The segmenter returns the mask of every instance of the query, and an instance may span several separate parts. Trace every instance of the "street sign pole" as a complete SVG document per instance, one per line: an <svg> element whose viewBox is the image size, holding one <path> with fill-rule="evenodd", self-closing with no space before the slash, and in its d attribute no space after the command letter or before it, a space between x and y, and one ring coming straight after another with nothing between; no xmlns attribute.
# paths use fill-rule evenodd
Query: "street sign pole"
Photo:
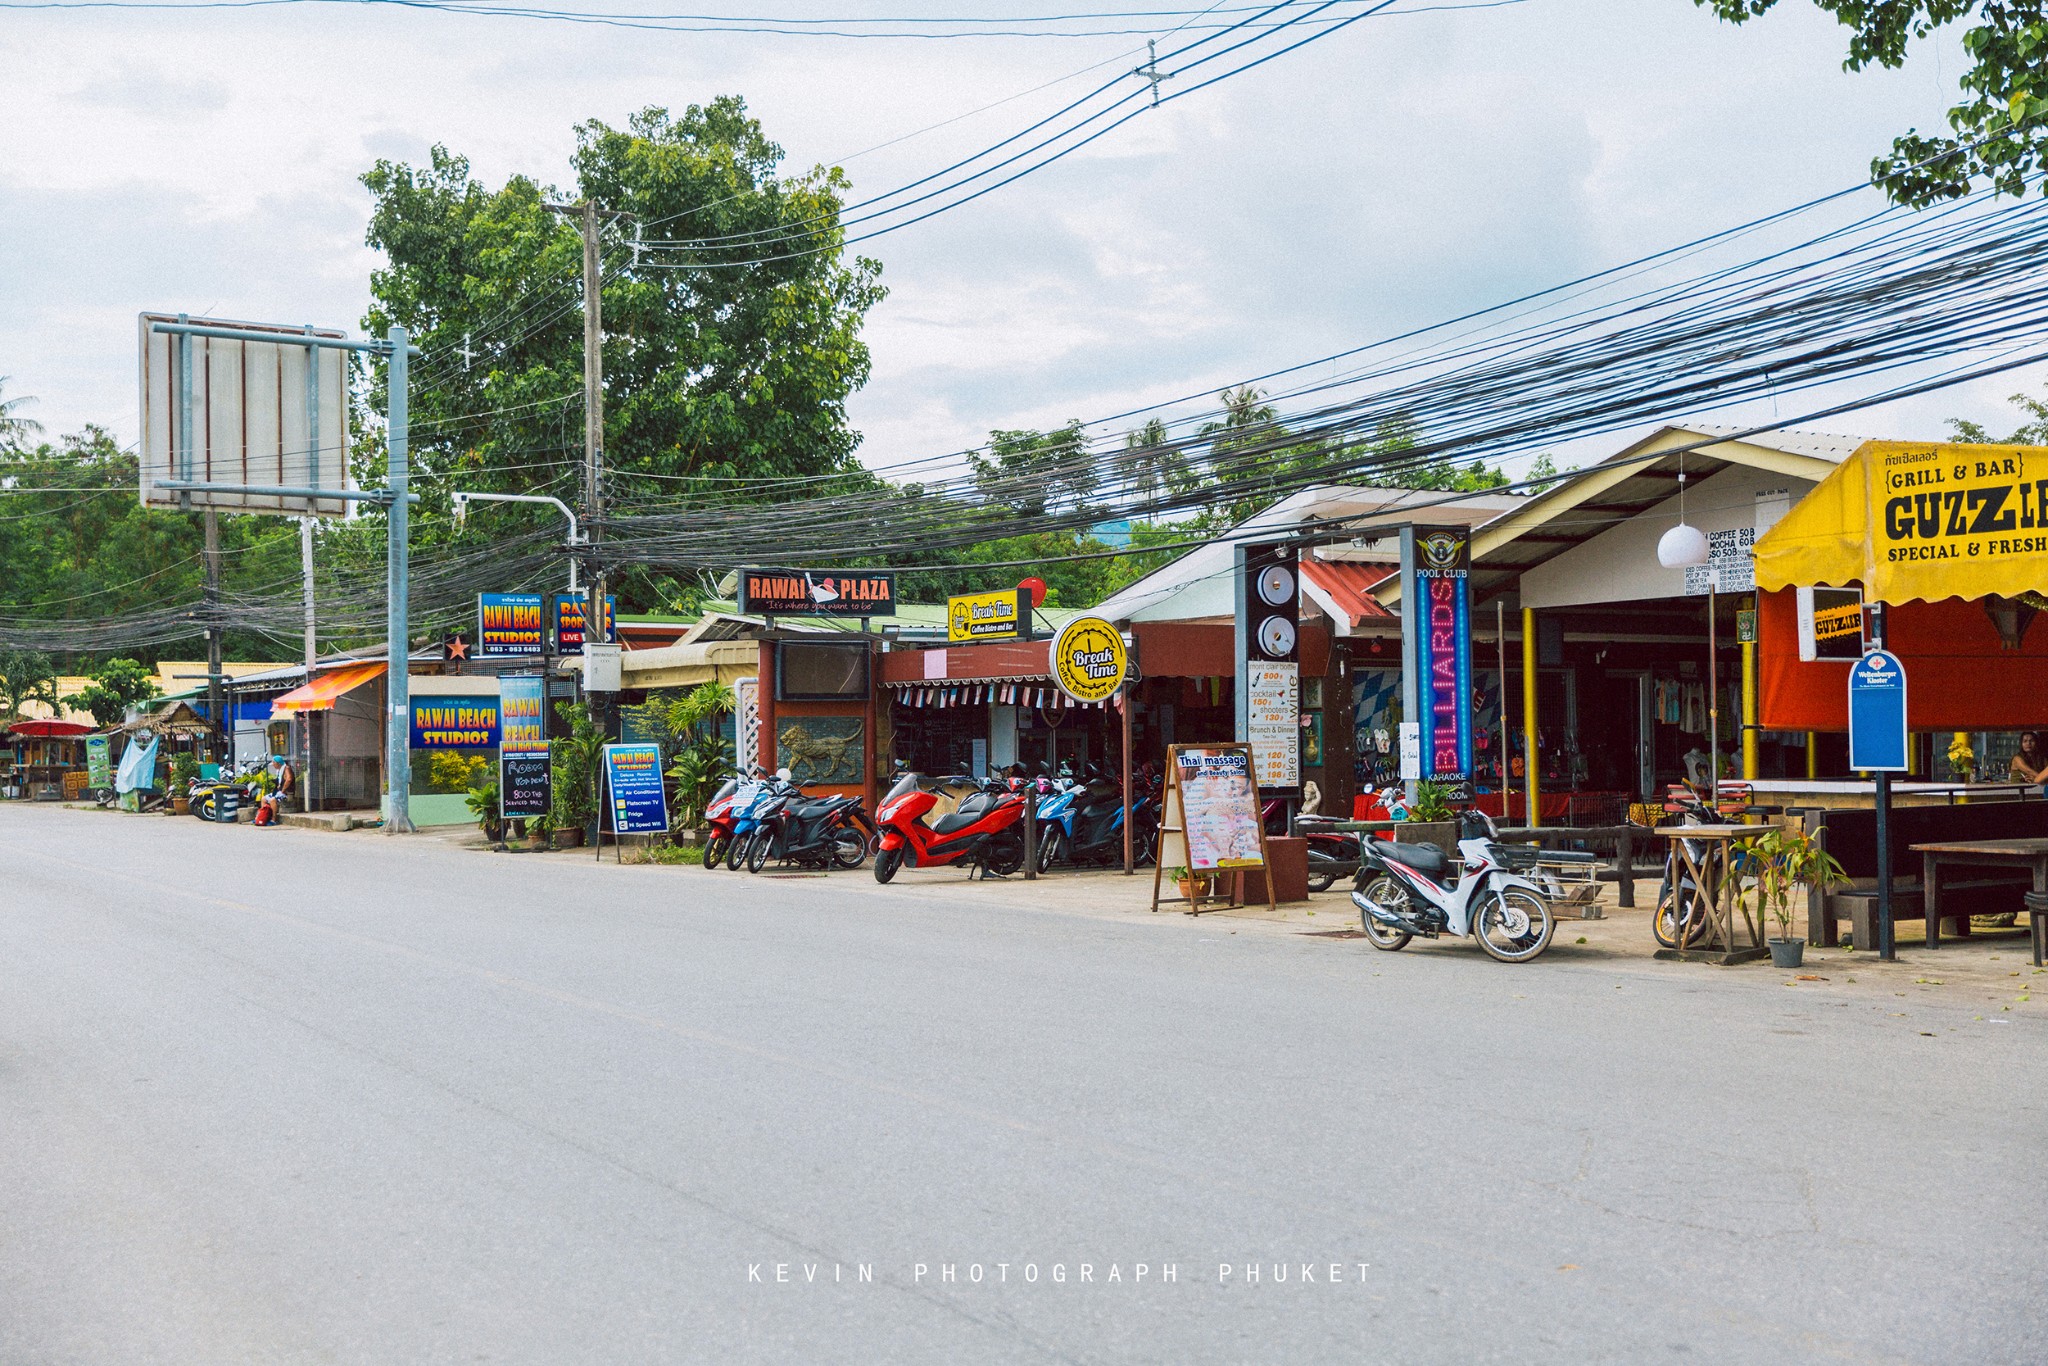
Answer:
<svg viewBox="0 0 2048 1366"><path fill-rule="evenodd" d="M410 352L406 328L394 324L388 332L387 415L388 562L387 723L388 808L386 833L412 833L414 828L409 816L410 736L408 659L409 649L408 613L409 447L407 388Z"/></svg>
<svg viewBox="0 0 2048 1366"><path fill-rule="evenodd" d="M1871 607L1872 647L1851 669L1848 688L1850 769L1872 772L1875 778L1875 823L1877 868L1878 952L1882 961L1895 961L1890 832L1891 774L1907 770L1910 747L1906 674L1900 661L1885 648L1887 640L1886 607L1880 602Z"/></svg>

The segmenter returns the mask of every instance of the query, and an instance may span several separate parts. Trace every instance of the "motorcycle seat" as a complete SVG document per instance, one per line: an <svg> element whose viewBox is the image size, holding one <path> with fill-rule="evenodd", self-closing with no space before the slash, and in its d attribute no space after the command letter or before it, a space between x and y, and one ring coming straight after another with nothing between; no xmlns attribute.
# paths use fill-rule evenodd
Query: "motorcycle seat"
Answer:
<svg viewBox="0 0 2048 1366"><path fill-rule="evenodd" d="M847 799L835 798L823 798L792 804L788 809L790 814L799 818L809 818L826 814L845 805Z"/></svg>
<svg viewBox="0 0 2048 1366"><path fill-rule="evenodd" d="M1447 872L1449 863L1447 855L1437 845L1426 843L1402 844L1376 838L1372 841L1375 852L1389 861L1400 863L1428 876L1440 876Z"/></svg>
<svg viewBox="0 0 2048 1366"><path fill-rule="evenodd" d="M978 811L973 812L958 811L941 817L931 827L935 834L944 835L964 829L976 823L985 813Z"/></svg>

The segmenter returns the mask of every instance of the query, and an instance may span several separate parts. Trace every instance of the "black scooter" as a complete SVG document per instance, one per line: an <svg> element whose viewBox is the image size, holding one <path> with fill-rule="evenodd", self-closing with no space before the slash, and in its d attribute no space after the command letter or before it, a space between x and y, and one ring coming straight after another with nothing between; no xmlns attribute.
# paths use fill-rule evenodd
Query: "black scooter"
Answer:
<svg viewBox="0 0 2048 1366"><path fill-rule="evenodd" d="M868 825L860 799L853 796L810 798L803 793L800 784L790 784L787 793L778 805L764 814L747 847L745 856L748 872L759 873L769 860L811 867L857 869L866 861L868 838L864 825Z"/></svg>

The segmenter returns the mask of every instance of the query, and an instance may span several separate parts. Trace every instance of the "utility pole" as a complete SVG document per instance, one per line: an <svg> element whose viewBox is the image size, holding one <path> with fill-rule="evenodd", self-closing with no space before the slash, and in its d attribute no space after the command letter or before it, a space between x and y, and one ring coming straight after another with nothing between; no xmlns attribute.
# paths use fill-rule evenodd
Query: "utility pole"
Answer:
<svg viewBox="0 0 2048 1366"><path fill-rule="evenodd" d="M409 814L410 748L409 653L409 362L411 351L407 329L394 323L388 331L387 416L388 571L387 580L387 732L386 736L388 809L384 831L388 834L409 834L415 832Z"/></svg>
<svg viewBox="0 0 2048 1366"><path fill-rule="evenodd" d="M228 758L232 743L232 729L223 711L222 660L222 632L219 600L221 563L217 509L210 505L203 512L204 541L203 546L205 579L204 594L207 624L207 691L209 720L218 737L215 758L220 761Z"/></svg>
<svg viewBox="0 0 2048 1366"><path fill-rule="evenodd" d="M580 203L584 270L584 348L586 437L585 501L591 551L590 600L586 612L585 640L586 680L592 644L604 640L606 581L599 549L603 510L602 464L603 452L602 329L599 222L598 205L587 198ZM609 735L609 705L602 726Z"/></svg>
<svg viewBox="0 0 2048 1366"><path fill-rule="evenodd" d="M300 517L300 533L304 604L303 645L307 684L312 683L317 659L316 610L313 548L313 517ZM301 730L304 743L299 785L302 811L310 812L316 809L314 778L317 762L313 731L318 713L309 711L301 716ZM309 350L309 369L317 370L318 353Z"/></svg>
<svg viewBox="0 0 2048 1366"><path fill-rule="evenodd" d="M587 198L572 205L547 205L553 211L577 214L583 249L585 420L584 521L589 568L589 595L585 610L585 690L600 728L609 734L609 695L601 702L587 690L589 645L603 640L606 585L600 549L603 506L602 466L603 456L602 332L600 230L602 214L597 203Z"/></svg>

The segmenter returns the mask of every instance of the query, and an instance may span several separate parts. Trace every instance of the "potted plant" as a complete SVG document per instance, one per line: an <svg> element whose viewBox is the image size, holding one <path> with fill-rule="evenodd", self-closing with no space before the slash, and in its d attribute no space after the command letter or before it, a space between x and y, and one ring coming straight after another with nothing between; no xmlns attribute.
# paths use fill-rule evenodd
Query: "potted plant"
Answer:
<svg viewBox="0 0 2048 1366"><path fill-rule="evenodd" d="M170 793L172 810L176 815L190 814L190 788L199 771L199 764L195 755L188 752L176 754L172 757L169 768Z"/></svg>
<svg viewBox="0 0 2048 1366"><path fill-rule="evenodd" d="M551 847L556 826L552 810L539 816L528 818L526 825L528 836L528 848L542 851Z"/></svg>
<svg viewBox="0 0 2048 1366"><path fill-rule="evenodd" d="M1793 893L1810 888L1827 889L1848 882L1839 863L1808 833L1779 825L1753 842L1748 852L1750 889L1755 895L1759 910L1777 924L1779 933L1768 940L1774 966L1793 969L1803 964L1804 940L1791 937Z"/></svg>
<svg viewBox="0 0 2048 1366"><path fill-rule="evenodd" d="M558 712L571 726L570 736L552 741L553 822L557 847L572 848L583 846L586 836L592 836L599 815L595 788L604 740L603 732L594 724L587 705L560 702Z"/></svg>
<svg viewBox="0 0 2048 1366"><path fill-rule="evenodd" d="M1182 897L1199 902L1209 895L1211 878L1209 874L1194 873L1184 866L1175 866L1167 869L1167 874L1174 882Z"/></svg>
<svg viewBox="0 0 2048 1366"><path fill-rule="evenodd" d="M499 784L494 776L466 790L466 805L475 817L487 840L494 845L502 843L504 835L504 822L500 809Z"/></svg>

